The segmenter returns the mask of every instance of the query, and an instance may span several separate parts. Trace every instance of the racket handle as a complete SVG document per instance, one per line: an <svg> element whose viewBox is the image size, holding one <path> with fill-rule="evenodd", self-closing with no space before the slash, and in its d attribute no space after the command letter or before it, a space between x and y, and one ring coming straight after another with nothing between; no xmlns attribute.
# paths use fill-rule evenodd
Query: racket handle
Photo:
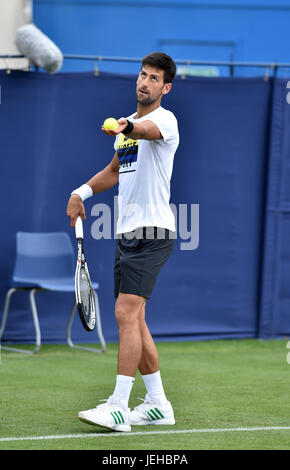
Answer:
<svg viewBox="0 0 290 470"><path fill-rule="evenodd" d="M77 240L79 238L83 239L83 226L81 217L79 216L77 219L75 226L75 232Z"/></svg>

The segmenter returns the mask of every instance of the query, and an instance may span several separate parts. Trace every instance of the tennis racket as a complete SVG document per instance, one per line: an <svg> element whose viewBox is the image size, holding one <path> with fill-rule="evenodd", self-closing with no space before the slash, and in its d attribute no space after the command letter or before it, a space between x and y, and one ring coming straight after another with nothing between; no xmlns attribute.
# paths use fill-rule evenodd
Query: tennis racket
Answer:
<svg viewBox="0 0 290 470"><path fill-rule="evenodd" d="M86 260L83 245L83 228L82 219L78 216L75 227L75 231L78 249L77 262L75 274L75 289L76 301L80 317L82 324L87 331L93 331L96 324L96 312L94 292L91 282Z"/></svg>

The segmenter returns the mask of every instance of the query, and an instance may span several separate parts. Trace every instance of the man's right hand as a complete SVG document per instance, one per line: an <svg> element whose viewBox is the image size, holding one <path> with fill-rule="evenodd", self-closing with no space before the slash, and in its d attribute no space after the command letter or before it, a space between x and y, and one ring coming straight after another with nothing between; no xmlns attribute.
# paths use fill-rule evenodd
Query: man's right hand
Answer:
<svg viewBox="0 0 290 470"><path fill-rule="evenodd" d="M69 218L70 216L71 222L71 227L75 227L76 221L79 215L83 221L84 220L87 219L86 218L84 205L81 199L78 195L74 194L73 196L72 194L68 202L67 209L67 214Z"/></svg>

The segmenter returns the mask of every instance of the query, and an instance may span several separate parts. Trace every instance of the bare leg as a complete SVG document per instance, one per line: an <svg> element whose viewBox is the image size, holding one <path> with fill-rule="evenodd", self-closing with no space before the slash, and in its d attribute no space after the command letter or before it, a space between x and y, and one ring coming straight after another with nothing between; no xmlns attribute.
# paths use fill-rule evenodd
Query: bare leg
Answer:
<svg viewBox="0 0 290 470"><path fill-rule="evenodd" d="M135 377L142 354L142 338L140 328L140 323L139 319L141 311L146 302L145 298L136 295L120 293L116 302L115 313L116 319L118 324L119 332L118 361L118 374L133 377Z"/></svg>
<svg viewBox="0 0 290 470"><path fill-rule="evenodd" d="M142 375L151 374L157 372L159 369L159 361L157 348L145 321L145 303L144 303L141 311L139 316L139 320L140 330L142 342L142 352L140 361L138 366L139 370Z"/></svg>

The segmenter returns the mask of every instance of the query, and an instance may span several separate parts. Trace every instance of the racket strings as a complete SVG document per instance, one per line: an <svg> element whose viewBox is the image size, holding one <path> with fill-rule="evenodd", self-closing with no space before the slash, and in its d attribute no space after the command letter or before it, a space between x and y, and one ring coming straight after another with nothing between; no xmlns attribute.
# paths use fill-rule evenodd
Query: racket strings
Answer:
<svg viewBox="0 0 290 470"><path fill-rule="evenodd" d="M86 273L85 269L81 269L80 274L80 295L83 308L84 311L84 315L89 316L92 309L91 289L90 286L89 280Z"/></svg>

